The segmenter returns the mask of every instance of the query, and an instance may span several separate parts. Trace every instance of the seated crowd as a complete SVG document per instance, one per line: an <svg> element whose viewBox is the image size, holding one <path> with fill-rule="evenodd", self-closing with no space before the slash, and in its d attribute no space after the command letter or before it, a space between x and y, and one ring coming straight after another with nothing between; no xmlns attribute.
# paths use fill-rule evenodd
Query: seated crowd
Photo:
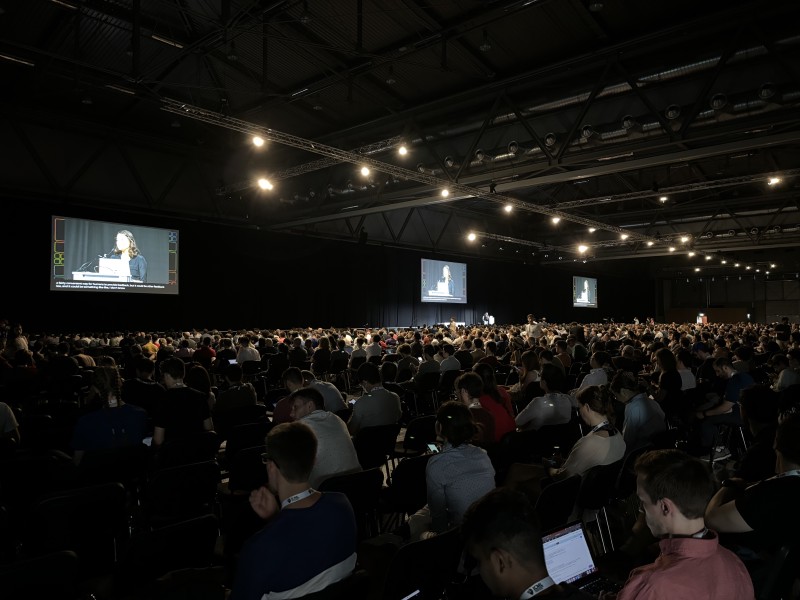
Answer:
<svg viewBox="0 0 800 600"><path fill-rule="evenodd" d="M800 489L800 329L785 318L778 324L549 324L529 316L525 326L321 329L53 334L26 334L20 324L0 323L0 465L47 450L77 472L99 452L146 446L152 470L177 443L215 432L220 457L233 424L266 423L261 483L248 489L251 517L260 521L232 552L223 586L232 599L299 598L335 589L344 597L358 597L352 588L339 587L361 569L380 580L389 566L364 556L380 546L393 557L402 547L459 529L464 553L457 569L477 597L598 597L549 575L542 546L543 499L549 488L575 478L588 481L596 468L613 468L614 481L635 480L627 494L640 510L617 527L618 547L607 555L609 573L616 572L617 588L603 590L600 598L752 598L769 586L777 558L786 547L800 548L800 520L791 509ZM359 444L361 433L393 424L410 431L415 419L431 418L431 436L416 454L424 457L424 504L403 515L400 526L363 540L352 503L344 493L325 491L326 481L366 471ZM577 491L563 520L601 527L597 511L581 505ZM0 469L0 509L13 482L1 479L10 470ZM383 469L388 489L396 463L389 451ZM49 440L35 429L46 414Z"/></svg>

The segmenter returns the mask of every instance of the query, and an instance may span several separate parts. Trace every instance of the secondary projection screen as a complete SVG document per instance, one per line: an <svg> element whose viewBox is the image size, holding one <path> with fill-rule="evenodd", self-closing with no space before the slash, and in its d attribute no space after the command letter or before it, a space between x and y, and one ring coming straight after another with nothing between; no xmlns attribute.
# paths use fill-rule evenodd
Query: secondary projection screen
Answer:
<svg viewBox="0 0 800 600"><path fill-rule="evenodd" d="M467 303L467 264L422 258L421 263L421 303L456 303L463 304Z"/></svg>
<svg viewBox="0 0 800 600"><path fill-rule="evenodd" d="M51 223L51 248L50 289L61 291L87 291L178 295L179 291L178 278L178 252L179 234L177 230L114 223L59 216L53 216Z"/></svg>
<svg viewBox="0 0 800 600"><path fill-rule="evenodd" d="M579 276L573 276L573 287L572 291L573 307L586 307L597 308L597 279L589 277Z"/></svg>

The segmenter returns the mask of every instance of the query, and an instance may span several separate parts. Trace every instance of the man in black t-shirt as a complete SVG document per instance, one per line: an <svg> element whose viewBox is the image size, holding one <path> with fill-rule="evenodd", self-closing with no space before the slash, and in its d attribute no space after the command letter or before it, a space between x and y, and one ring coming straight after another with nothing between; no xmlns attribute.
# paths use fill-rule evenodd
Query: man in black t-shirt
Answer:
<svg viewBox="0 0 800 600"><path fill-rule="evenodd" d="M185 374L185 364L182 359L174 357L161 362L161 374L166 391L163 397L163 401L157 409L154 421L153 444L157 447L166 441L170 441L197 433L213 430L213 424L206 394L186 386L183 381Z"/></svg>

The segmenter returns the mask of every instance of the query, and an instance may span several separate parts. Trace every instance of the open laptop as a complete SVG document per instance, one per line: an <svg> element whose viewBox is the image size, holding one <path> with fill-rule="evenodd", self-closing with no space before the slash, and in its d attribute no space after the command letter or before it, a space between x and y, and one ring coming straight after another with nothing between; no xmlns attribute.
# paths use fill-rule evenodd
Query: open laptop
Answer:
<svg viewBox="0 0 800 600"><path fill-rule="evenodd" d="M596 596L601 591L617 592L623 585L606 579L598 572L591 549L588 543L584 526L581 521L575 521L545 534L542 539L546 566L551 577L557 583L571 583L583 591Z"/></svg>

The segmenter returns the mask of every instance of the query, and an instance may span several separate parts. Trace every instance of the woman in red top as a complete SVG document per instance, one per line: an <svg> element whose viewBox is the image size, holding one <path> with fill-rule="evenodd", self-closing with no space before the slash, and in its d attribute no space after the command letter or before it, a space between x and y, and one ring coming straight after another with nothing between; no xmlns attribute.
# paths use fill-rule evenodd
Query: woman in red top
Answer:
<svg viewBox="0 0 800 600"><path fill-rule="evenodd" d="M483 382L483 392L479 399L481 406L493 415L495 423L495 442L499 442L506 433L516 430L516 423L514 418L510 395L507 390L497 385L494 368L490 364L478 363L473 366L473 371L480 376Z"/></svg>

